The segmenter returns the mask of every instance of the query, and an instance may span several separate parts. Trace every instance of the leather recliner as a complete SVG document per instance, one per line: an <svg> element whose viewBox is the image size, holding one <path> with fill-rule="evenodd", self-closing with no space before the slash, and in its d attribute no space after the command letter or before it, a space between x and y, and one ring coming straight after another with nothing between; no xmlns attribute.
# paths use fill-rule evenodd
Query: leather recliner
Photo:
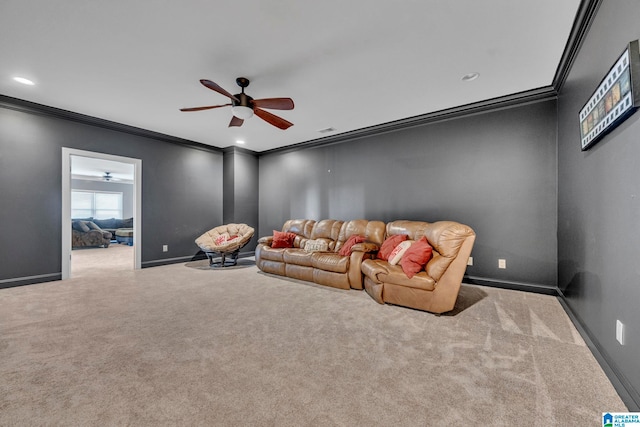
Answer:
<svg viewBox="0 0 640 427"><path fill-rule="evenodd" d="M475 239L475 232L468 226L452 221L441 221L432 223L415 221L394 221L386 225L386 236L401 234L407 234L410 240L418 240L424 235L433 249L433 256L424 269L409 279L399 265L392 265L380 259L368 259L363 262L362 267L366 292L375 300L381 304L388 303L438 313L442 313L453 310Z"/></svg>

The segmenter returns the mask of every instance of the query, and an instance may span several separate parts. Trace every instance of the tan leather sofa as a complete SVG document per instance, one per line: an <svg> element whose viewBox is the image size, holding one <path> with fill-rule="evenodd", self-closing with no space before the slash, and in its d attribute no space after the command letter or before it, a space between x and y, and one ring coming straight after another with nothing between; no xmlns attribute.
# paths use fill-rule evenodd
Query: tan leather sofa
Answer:
<svg viewBox="0 0 640 427"><path fill-rule="evenodd" d="M304 219L286 221L282 228L282 232L296 233L292 248L271 248L273 236L261 237L255 251L256 266L265 272L280 275L343 289L363 289L363 280L361 268L363 260L373 257L383 241L385 232L385 224L380 221L354 220L346 222L328 219L317 221ZM339 256L340 249L352 235L360 235L366 237L366 242L354 245L350 256ZM308 252L303 249L308 240L328 242L327 252Z"/></svg>
<svg viewBox="0 0 640 427"><path fill-rule="evenodd" d="M442 313L453 310L475 239L475 232L468 226L453 221L441 221L432 223L413 221L396 221L386 224L386 235L407 234L410 240L417 240L424 236L433 248L433 256L424 269L409 279L399 265L393 265L379 259L370 259L364 260L361 267L364 275L364 284L366 291L373 299L382 304L387 303L438 313Z"/></svg>

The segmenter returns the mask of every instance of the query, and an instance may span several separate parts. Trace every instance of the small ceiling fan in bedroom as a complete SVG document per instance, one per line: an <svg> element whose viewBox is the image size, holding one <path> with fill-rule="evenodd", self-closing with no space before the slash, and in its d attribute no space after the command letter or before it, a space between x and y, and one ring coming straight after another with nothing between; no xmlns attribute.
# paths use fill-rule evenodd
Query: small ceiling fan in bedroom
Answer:
<svg viewBox="0 0 640 427"><path fill-rule="evenodd" d="M107 182L116 181L120 180L119 179L110 174L112 173L107 171L102 177L103 180Z"/></svg>
<svg viewBox="0 0 640 427"><path fill-rule="evenodd" d="M233 116L228 127L237 126L242 126L243 122L254 114L264 120L268 123L283 130L285 130L294 124L263 109L291 110L295 107L292 98L272 98L254 99L250 96L244 93L244 89L249 85L250 81L246 78L242 77L237 77L236 82L241 88L241 93L233 95L214 82L205 79L199 80L202 85L231 99L231 103L227 104L209 106L186 108L181 108L180 111L186 112L199 111L228 106L232 107Z"/></svg>

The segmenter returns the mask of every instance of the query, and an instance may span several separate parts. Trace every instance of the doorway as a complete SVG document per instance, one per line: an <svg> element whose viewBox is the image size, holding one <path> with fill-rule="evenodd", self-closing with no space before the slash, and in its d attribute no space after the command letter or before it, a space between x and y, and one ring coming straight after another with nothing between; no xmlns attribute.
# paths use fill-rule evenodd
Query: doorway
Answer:
<svg viewBox="0 0 640 427"><path fill-rule="evenodd" d="M72 177L72 167L75 162L80 163L103 162L113 162L104 164L113 164L115 168L119 164L123 166L123 170L132 170L132 176L128 177L132 183L132 206L127 206L125 215L132 212L133 220L133 235L131 236L133 244L133 269L141 269L141 175L142 161L138 159L96 152L72 149L62 147L62 154L62 276L63 280L70 278L72 274L71 264L72 260ZM116 179L118 175L112 171L105 170L100 172L96 180L107 180L112 181ZM80 215L76 211L75 216Z"/></svg>

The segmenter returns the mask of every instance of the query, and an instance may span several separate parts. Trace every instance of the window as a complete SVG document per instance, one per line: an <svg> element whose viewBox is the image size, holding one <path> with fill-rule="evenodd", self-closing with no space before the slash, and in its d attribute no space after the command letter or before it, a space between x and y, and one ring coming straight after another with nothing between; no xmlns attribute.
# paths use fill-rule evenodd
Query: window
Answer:
<svg viewBox="0 0 640 427"><path fill-rule="evenodd" d="M122 218L123 212L123 193L119 192L106 192L94 191L72 190L71 199L71 212L72 218L87 218L92 217L97 219Z"/></svg>

